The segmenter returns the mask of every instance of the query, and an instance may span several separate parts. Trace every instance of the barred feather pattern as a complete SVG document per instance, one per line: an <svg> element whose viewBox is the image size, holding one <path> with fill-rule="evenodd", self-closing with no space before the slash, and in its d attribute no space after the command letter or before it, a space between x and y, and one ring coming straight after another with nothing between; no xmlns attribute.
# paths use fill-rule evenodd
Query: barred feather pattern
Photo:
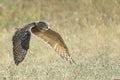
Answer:
<svg viewBox="0 0 120 80"><path fill-rule="evenodd" d="M75 64L75 62L71 57L69 53L68 49L62 38L59 34L59 33L56 32L50 29L49 29L46 31L40 32L32 30L33 34L37 35L39 37L49 44L62 58L70 62L70 63L74 62Z"/></svg>
<svg viewBox="0 0 120 80"><path fill-rule="evenodd" d="M18 29L15 33L12 39L13 43L13 53L15 64L17 65L24 60L25 57L27 53L28 48L29 50L29 45L31 34L31 33L28 29L24 27L25 28Z"/></svg>

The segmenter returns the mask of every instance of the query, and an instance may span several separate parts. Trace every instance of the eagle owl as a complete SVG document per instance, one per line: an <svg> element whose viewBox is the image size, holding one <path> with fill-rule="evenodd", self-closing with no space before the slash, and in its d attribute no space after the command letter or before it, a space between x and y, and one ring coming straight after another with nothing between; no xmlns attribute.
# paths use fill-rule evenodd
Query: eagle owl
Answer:
<svg viewBox="0 0 120 80"><path fill-rule="evenodd" d="M50 28L47 22L39 21L35 21L37 22L33 22L23 26L22 28L18 28L13 36L12 40L13 44L13 53L15 64L17 65L23 61L26 55L29 48L30 39L31 37L31 33L32 33L37 36L39 37L49 44L63 59L65 59L71 63L72 62L74 62L75 63L73 59L71 57L69 53L68 49L61 36L55 31L54 31L51 29Z"/></svg>

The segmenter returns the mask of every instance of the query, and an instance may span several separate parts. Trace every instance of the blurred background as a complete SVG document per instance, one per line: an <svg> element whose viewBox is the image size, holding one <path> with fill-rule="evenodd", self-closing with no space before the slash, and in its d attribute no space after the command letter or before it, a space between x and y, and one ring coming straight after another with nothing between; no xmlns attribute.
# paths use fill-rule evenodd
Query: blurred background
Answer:
<svg viewBox="0 0 120 80"><path fill-rule="evenodd" d="M120 44L119 46L120 40L120 0L0 0L0 56L0 80L21 80L25 79L30 80L105 80L120 79ZM40 21L38 20L46 21L49 23L52 29L60 33L68 47L70 53L73 58L76 61L77 65L73 64L71 65L67 62L61 59L58 54L40 39L33 35L32 36L30 44L30 48L27 55L25 59L19 66L15 66L13 59L12 44L12 37L15 31L15 28L20 27L31 22L36 21Z"/></svg>

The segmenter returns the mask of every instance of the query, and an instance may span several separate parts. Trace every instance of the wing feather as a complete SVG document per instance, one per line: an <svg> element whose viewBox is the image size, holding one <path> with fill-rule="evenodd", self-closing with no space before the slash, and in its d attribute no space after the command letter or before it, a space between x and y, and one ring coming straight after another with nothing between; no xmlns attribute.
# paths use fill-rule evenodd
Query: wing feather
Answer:
<svg viewBox="0 0 120 80"><path fill-rule="evenodd" d="M13 43L13 53L15 64L17 65L24 60L25 57L28 49L29 49L29 44L31 35L30 31L26 31L23 29L19 29L21 30L17 30L14 35L12 39Z"/></svg>
<svg viewBox="0 0 120 80"><path fill-rule="evenodd" d="M71 64L71 62L75 62L74 61L71 57L69 53L68 49L62 38L59 34L59 33L56 32L50 29L46 30L48 31L43 31L43 32L32 30L33 34L34 34L41 38L51 46L55 51L59 53L59 54L62 58L68 60Z"/></svg>

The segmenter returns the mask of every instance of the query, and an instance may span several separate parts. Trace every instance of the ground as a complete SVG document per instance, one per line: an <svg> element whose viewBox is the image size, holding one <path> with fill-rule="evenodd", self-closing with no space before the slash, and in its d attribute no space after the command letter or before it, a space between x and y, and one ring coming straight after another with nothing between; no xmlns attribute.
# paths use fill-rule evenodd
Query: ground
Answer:
<svg viewBox="0 0 120 80"><path fill-rule="evenodd" d="M120 38L120 2L119 0L33 0L0 0L0 38L1 36L0 43L0 80L56 80L109 80L120 79ZM27 55L26 56L25 60L18 66L15 65L13 60L12 41L12 37L15 31L15 28L20 27L26 24L34 21L38 21L39 20L43 20L49 22L50 25L52 29L60 33L68 47L70 53L73 58L76 62L76 64L70 64L66 61L62 59L61 58L51 47L39 38L34 35L32 35L30 44L30 48Z"/></svg>

